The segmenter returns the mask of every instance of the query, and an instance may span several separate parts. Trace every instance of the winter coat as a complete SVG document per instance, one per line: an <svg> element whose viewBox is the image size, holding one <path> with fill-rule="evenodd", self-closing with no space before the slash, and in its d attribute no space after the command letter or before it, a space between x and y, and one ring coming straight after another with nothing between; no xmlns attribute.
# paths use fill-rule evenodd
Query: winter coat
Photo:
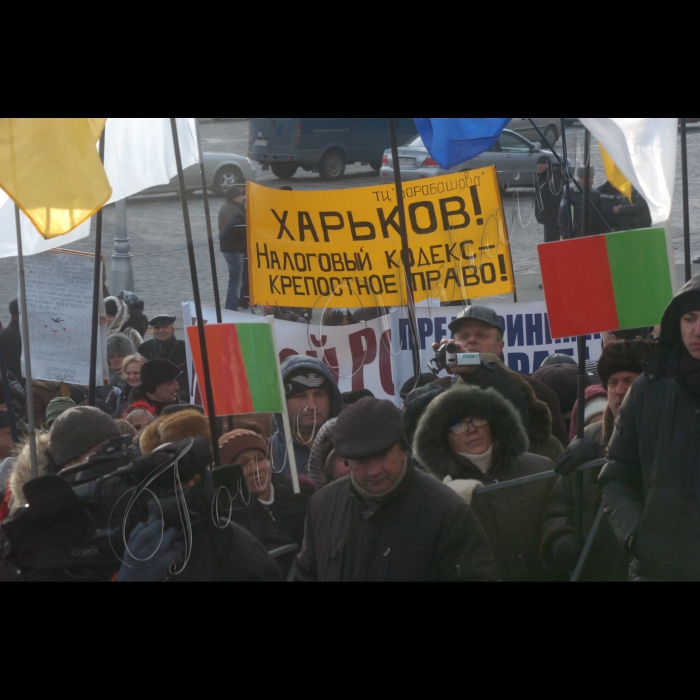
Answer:
<svg viewBox="0 0 700 700"><path fill-rule="evenodd" d="M441 481L448 477L452 488L459 493L471 495L471 503L486 533L493 551L499 578L506 581L547 580L553 578L544 571L539 555L540 531L553 481L548 479L480 494L472 492L476 486L508 481L552 470L555 464L549 459L527 452L528 438L519 416L513 405L494 389L482 389L457 385L438 396L429 404L418 425L413 444L413 456L434 476ZM451 451L448 441L449 428L467 417L480 417L488 420L493 441L492 467L484 474L467 458ZM464 484L466 480L480 483Z"/></svg>
<svg viewBox="0 0 700 700"><path fill-rule="evenodd" d="M600 209L601 213L610 227L611 231L619 230L617 213L616 215L612 209L622 203L623 195L607 180L599 189L601 200L601 205ZM625 202L629 201L625 197Z"/></svg>
<svg viewBox="0 0 700 700"><path fill-rule="evenodd" d="M601 212L601 196L597 189L591 187L590 191L587 235L594 235L607 232L607 228L601 220L596 211ZM583 194L576 188L572 187L570 196L573 213L573 237L578 237L582 236L583 215ZM569 238L569 230L567 212L567 207L570 206L565 192L561 201L558 219L559 227L563 238Z"/></svg>
<svg viewBox="0 0 700 700"><path fill-rule="evenodd" d="M490 387L496 389L500 394L511 402L518 412L529 439L529 451L554 460L563 452L562 444L551 434L552 418L551 413L546 403L538 399L528 377L507 368L497 356L482 352L482 364L470 373L460 376L457 385L471 385L485 389Z"/></svg>
<svg viewBox="0 0 700 700"><path fill-rule="evenodd" d="M553 546L560 537L575 534L574 519L575 506L574 487L576 477L572 474L565 476L559 476L553 488L542 529L542 542L540 548L540 553L544 566L553 573L562 573L558 568L553 558ZM585 565L579 577L579 581L626 581L629 563L629 558L619 545L608 521L604 518L600 525ZM585 472L583 478L583 536L587 538L602 502L602 494L597 484L601 468L594 468ZM605 446L613 433L614 417L608 405L604 414L604 420L585 427L585 439L595 441Z"/></svg>
<svg viewBox="0 0 700 700"><path fill-rule="evenodd" d="M646 201L636 189L632 189L632 194L631 203L625 198L622 199L617 216L618 229L622 231L638 229L651 227L652 223L651 217L648 205Z"/></svg>
<svg viewBox="0 0 700 700"><path fill-rule="evenodd" d="M303 368L318 372L328 379L330 384L330 418L337 417L343 408L342 396L332 372L326 364L315 358L301 355L295 355L287 358L282 364L281 368L283 380L291 376L292 372ZM285 438L283 424L280 416L276 415L272 423L275 431L270 440L273 458L274 470L288 476L292 474L287 453L287 443ZM298 473L302 475L308 475L307 466L312 448L294 437L292 441ZM294 432L293 417L290 417L291 428ZM322 426L317 426L317 431L320 430Z"/></svg>
<svg viewBox="0 0 700 700"><path fill-rule="evenodd" d="M309 499L318 489L317 485L304 477L300 477L301 494L294 494L291 479L278 475L272 475L272 481L274 500L271 506L264 506L254 494L247 505L240 498L233 503L232 521L249 531L265 548L268 552L286 545L298 544L300 549L303 540L305 516ZM283 574L287 574L298 552L293 552L275 559ZM220 513L227 513L227 503L218 509Z"/></svg>
<svg viewBox="0 0 700 700"><path fill-rule="evenodd" d="M660 340L645 363L644 373L637 378L624 399L608 449L607 460L599 478L608 517L619 542L634 557L630 570L631 577L639 579L681 580L700 580L700 401L683 385L678 362L686 351L680 335L680 308L686 295L700 293L700 276L696 275L684 285L668 306L662 319Z"/></svg>
<svg viewBox="0 0 700 700"><path fill-rule="evenodd" d="M179 367L183 368L186 364L186 349L185 342L177 339L174 334L167 341L160 343L154 339L145 342L138 346L138 353L148 360L156 359L160 358L169 360Z"/></svg>
<svg viewBox="0 0 700 700"><path fill-rule="evenodd" d="M472 508L449 488L432 477L417 470L409 464L402 482L379 506L369 508L355 490L350 477L344 477L323 488L309 500L302 551L297 558L297 580L313 581L490 581L496 578L492 554L482 528Z"/></svg>
<svg viewBox="0 0 700 700"><path fill-rule="evenodd" d="M220 213L219 220L219 228L220 252L247 253L246 218L245 205L234 202L225 204ZM230 207L223 218L222 215L226 206ZM229 219L222 229L221 224L225 219Z"/></svg>
<svg viewBox="0 0 700 700"><path fill-rule="evenodd" d="M561 200L564 190L561 172L561 166L557 163L555 164L550 164L544 172L538 174L535 192L535 210L536 220L541 224L557 224Z"/></svg>
<svg viewBox="0 0 700 700"><path fill-rule="evenodd" d="M0 332L0 345L7 370L13 373L17 379L22 378L21 367L21 357L22 345L19 321L18 317L13 317L7 327Z"/></svg>
<svg viewBox="0 0 700 700"><path fill-rule="evenodd" d="M9 504L9 515L13 515L17 510L26 504L23 487L31 478L31 464L29 443L25 443L21 448L16 458L9 480L10 499ZM38 476L57 473L58 469L52 459L49 448L50 436L48 432L37 432L36 437Z"/></svg>
<svg viewBox="0 0 700 700"><path fill-rule="evenodd" d="M114 301L117 306L117 313L109 327L107 337L116 333L122 333L130 339L135 349L142 345L144 341L141 335L129 324L130 316L129 308L126 303L122 300L116 297L108 297L105 301Z"/></svg>
<svg viewBox="0 0 700 700"><path fill-rule="evenodd" d="M129 404L130 393L133 388L125 382L119 382L111 387L111 390L106 398L105 402L112 416L120 417Z"/></svg>

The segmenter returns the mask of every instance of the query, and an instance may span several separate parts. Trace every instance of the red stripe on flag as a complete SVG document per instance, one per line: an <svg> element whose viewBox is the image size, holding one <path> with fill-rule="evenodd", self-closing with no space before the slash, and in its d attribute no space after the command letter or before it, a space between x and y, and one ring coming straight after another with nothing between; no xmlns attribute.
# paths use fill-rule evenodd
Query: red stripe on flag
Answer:
<svg viewBox="0 0 700 700"><path fill-rule="evenodd" d="M214 397L215 415L223 416L254 412L253 403L248 382L245 365L236 328L233 324L217 324L205 327L208 355L210 359L210 372ZM187 331L196 372L204 396L203 366L197 326L187 327ZM208 404L204 395L205 412L209 415Z"/></svg>
<svg viewBox="0 0 700 700"><path fill-rule="evenodd" d="M605 236L600 235L537 245L552 338L558 338L589 334L618 328L618 318Z"/></svg>

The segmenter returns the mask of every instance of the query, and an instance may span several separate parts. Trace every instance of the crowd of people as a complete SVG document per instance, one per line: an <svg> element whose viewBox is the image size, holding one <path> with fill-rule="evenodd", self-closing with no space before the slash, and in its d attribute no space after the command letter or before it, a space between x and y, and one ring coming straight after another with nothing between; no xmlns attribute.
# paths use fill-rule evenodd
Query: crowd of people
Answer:
<svg viewBox="0 0 700 700"><path fill-rule="evenodd" d="M281 416L264 414L217 419L217 431L190 397L184 343L175 334L175 317L166 313L146 319L143 301L128 291L107 299L110 386L100 388L94 406L88 404L86 388L33 381L34 405L27 406L16 301L8 305L12 321L0 334L6 377L0 398L0 580L462 581L566 581L577 566L589 533L592 541L578 580L699 580L700 517L697 426L700 414L700 275L684 286L669 305L660 326L603 333L601 359L587 365L584 406L578 406L579 367L568 354L552 354L532 376L521 375L504 365L502 323L493 308L468 305L448 327L460 352L479 353L479 363L408 378L401 389L402 407L374 398L370 389L341 393L330 367L313 357L287 357L281 368L291 434L286 434ZM30 410L36 426L36 471L26 431ZM583 412L584 438L576 439L578 414ZM589 464L579 494L576 471ZM213 441L217 441L219 461L214 464ZM602 506L605 517L593 530Z"/></svg>

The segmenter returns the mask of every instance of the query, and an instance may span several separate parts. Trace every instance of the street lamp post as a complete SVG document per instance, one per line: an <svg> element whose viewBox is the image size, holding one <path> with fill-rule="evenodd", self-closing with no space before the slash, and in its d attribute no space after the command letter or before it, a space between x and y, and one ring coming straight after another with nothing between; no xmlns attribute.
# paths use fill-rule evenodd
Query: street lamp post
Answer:
<svg viewBox="0 0 700 700"><path fill-rule="evenodd" d="M122 290L134 292L134 280L129 240L127 233L126 198L116 202L116 233L114 243L115 251L112 257L112 268L110 282L110 290L113 295L117 295Z"/></svg>

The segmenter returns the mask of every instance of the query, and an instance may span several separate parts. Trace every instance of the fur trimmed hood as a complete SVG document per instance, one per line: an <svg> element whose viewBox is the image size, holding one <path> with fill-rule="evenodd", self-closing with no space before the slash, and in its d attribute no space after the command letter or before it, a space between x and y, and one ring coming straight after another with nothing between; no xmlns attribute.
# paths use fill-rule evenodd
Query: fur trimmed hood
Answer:
<svg viewBox="0 0 700 700"><path fill-rule="evenodd" d="M118 333L122 333L127 336L134 346L134 353L138 351L139 346L144 342L142 336L133 328L127 325L130 319L129 307L125 302L117 297L110 296L105 299L105 302L110 301L114 302L117 307L117 313L107 332L108 338L113 335Z"/></svg>
<svg viewBox="0 0 700 700"><path fill-rule="evenodd" d="M31 463L29 443L25 442L22 446L15 460L9 482L11 495L9 503L9 514L12 515L17 509L26 505L26 501L23 489L25 484L31 480ZM52 460L49 447L51 435L47 432L37 432L36 438L38 475L54 474L57 470Z"/></svg>
<svg viewBox="0 0 700 700"><path fill-rule="evenodd" d="M413 453L418 462L441 481L447 476L457 479L466 478L460 466L462 458L450 450L447 435L449 428L469 416L486 418L489 422L494 443L493 468L516 459L528 450L528 437L518 412L512 404L494 389L483 389L472 386L457 385L438 396L429 404L419 422L413 444Z"/></svg>

